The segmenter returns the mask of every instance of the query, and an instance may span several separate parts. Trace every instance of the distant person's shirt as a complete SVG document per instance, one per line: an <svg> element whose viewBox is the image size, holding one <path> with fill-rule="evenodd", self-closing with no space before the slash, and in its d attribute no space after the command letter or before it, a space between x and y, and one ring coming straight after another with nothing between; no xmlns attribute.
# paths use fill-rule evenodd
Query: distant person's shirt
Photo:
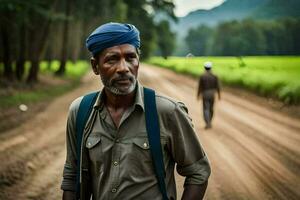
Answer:
<svg viewBox="0 0 300 200"><path fill-rule="evenodd" d="M114 124L110 115L104 104L102 95L98 97L91 115L86 127L83 144L84 146L82 161L82 167L87 166L87 160L89 164L88 170L91 177L90 184L92 191L94 200L123 199L121 200L142 199L162 200L162 195L159 188L152 161L146 129L144 105L143 87L138 84L135 102L123 115L118 129ZM181 175L186 177L184 184L201 184L208 180L210 173L210 165L193 127L191 120L187 113L187 109L183 104L162 96L156 95L157 108L160 127L160 133L163 156L166 172L165 181L168 195L170 199L176 199L176 187L174 173L175 164L177 164L177 172ZM76 146L75 121L78 107L82 98L79 98L71 104L67 128L67 158L63 175L64 177L61 188L64 190L75 190L76 166Z"/></svg>
<svg viewBox="0 0 300 200"><path fill-rule="evenodd" d="M205 71L205 73L201 75L199 79L198 90L198 95L200 91L201 94L202 92L203 98L214 98L214 96L215 92L219 92L220 91L220 87L218 77L213 74L209 71Z"/></svg>

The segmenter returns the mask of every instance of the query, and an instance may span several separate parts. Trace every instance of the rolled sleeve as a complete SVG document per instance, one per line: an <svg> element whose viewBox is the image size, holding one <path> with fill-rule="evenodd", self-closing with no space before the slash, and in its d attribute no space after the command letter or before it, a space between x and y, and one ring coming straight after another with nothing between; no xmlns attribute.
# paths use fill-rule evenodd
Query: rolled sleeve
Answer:
<svg viewBox="0 0 300 200"><path fill-rule="evenodd" d="M67 164L65 164L63 172L63 179L61 185L61 189L65 191L75 191L76 187L76 170L71 166Z"/></svg>
<svg viewBox="0 0 300 200"><path fill-rule="evenodd" d="M211 172L211 168L210 167L209 162L206 156L196 162L188 166L184 166L184 167L177 165L177 172L181 175L186 177L184 185L195 184L202 184L206 181L207 181L209 177Z"/></svg>
<svg viewBox="0 0 300 200"><path fill-rule="evenodd" d="M177 103L176 107L174 111L170 116L171 124L171 149L172 155L174 159L177 164L177 172L181 175L186 177L185 184L201 184L208 180L210 175L211 171L208 159L201 145L193 127L191 119L188 115L188 111L183 103Z"/></svg>

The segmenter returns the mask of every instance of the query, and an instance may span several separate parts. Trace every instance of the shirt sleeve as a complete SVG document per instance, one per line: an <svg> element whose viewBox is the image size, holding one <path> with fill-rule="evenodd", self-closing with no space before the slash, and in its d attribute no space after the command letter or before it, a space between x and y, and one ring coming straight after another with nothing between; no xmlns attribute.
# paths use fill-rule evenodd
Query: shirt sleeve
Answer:
<svg viewBox="0 0 300 200"><path fill-rule="evenodd" d="M183 103L177 103L174 112L170 114L170 121L172 122L170 127L172 135L171 136L171 152L174 159L177 165L177 172L181 175L186 177L184 185L193 184L202 184L207 181L210 175L211 171L208 159L200 143L196 134L190 117L188 116L187 109Z"/></svg>
<svg viewBox="0 0 300 200"><path fill-rule="evenodd" d="M66 160L64 166L63 174L63 178L61 186L61 189L67 191L75 191L76 187L76 166L77 168L76 160L77 156L76 149L76 130L75 132L76 124L76 116L81 99L82 98L78 98L70 105L68 119L67 118L66 137Z"/></svg>
<svg viewBox="0 0 300 200"><path fill-rule="evenodd" d="M220 81L218 77L216 77L217 83L217 91L220 92Z"/></svg>
<svg viewBox="0 0 300 200"><path fill-rule="evenodd" d="M197 96L199 96L202 91L202 81L200 76L198 82L198 87Z"/></svg>

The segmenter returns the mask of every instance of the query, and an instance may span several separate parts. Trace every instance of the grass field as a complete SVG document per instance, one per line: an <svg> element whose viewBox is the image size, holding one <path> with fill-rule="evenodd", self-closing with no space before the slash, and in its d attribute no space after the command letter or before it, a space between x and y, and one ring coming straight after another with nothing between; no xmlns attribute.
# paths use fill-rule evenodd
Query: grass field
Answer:
<svg viewBox="0 0 300 200"><path fill-rule="evenodd" d="M40 67L40 74L46 76L50 79L57 80L51 82L60 82L55 84L44 83L40 83L36 84L33 88L30 86L26 87L26 83L18 83L19 86L11 88L2 88L2 90L6 90L6 92L2 92L5 94L0 95L0 108L7 108L21 104L33 103L50 99L72 89L76 87L80 82L81 77L88 71L89 67L89 63L85 61L79 61L75 63L67 62L65 75L60 77L54 77L54 73L59 67L59 61L52 61L50 66L47 62L41 62ZM26 70L25 74L27 74L29 69L29 63L26 63ZM57 81L61 79L63 81Z"/></svg>
<svg viewBox="0 0 300 200"><path fill-rule="evenodd" d="M180 57L171 57L166 60L160 57L153 57L146 61L147 63L157 65L161 67L168 68L180 73L190 74L197 77L204 71L202 66L205 61L209 61L213 62L213 72L218 75L222 82L227 85L232 85L242 87L257 92L262 95L266 96L270 96L278 98L286 103L300 103L300 56L254 56L252 57L243 57L242 59L238 57L192 57L186 58Z"/></svg>
<svg viewBox="0 0 300 200"><path fill-rule="evenodd" d="M79 79L85 74L88 69L89 69L90 65L87 61L77 61L76 63L68 62L67 61L66 67L66 71L64 77L68 79L78 80ZM53 74L53 72L57 71L59 67L60 63L59 61L52 61L50 67L47 62L43 61L45 62L41 62L40 67L41 72L45 74L45 73L49 74Z"/></svg>

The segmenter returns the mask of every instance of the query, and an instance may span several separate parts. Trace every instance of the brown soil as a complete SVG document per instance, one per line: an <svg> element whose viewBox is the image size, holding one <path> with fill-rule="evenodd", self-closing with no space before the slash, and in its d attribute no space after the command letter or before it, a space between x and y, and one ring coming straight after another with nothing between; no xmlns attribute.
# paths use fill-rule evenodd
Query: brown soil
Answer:
<svg viewBox="0 0 300 200"><path fill-rule="evenodd" d="M201 102L196 102L196 80L167 70L141 65L139 79L146 86L154 88L159 92L184 102L188 107L200 140L206 151L212 166L212 173L205 199L252 199L256 200L267 199L300 199L300 163L299 159L300 153L300 120L289 115L269 105L258 97L253 96L244 98L239 94L226 89L222 94L222 100L216 103L215 110L216 114L214 120L212 129L205 130L202 118ZM71 101L82 94L99 89L100 80L90 73L85 78L82 85L77 89L54 100L30 120L16 128L0 134L0 195L0 199L13 200L19 199L52 200L61 198L60 184L65 154L65 126L68 108ZM182 192L183 177L177 176L178 193L179 197Z"/></svg>
<svg viewBox="0 0 300 200"><path fill-rule="evenodd" d="M7 107L0 106L0 133L4 132L17 127L28 120L29 120L37 113L43 111L45 107L49 104L52 98L53 97L36 103L32 103L24 104L29 108L25 113L19 109L19 105ZM52 75L40 75L38 83L33 85L29 85L22 82L15 82L8 84L2 81L0 85L0 98L4 98L6 96L14 95L20 92L24 93L25 92L30 92L38 90L43 90L47 91L48 88L60 86L67 84L71 84L71 81L66 80L58 78Z"/></svg>
<svg viewBox="0 0 300 200"><path fill-rule="evenodd" d="M300 105L296 104L287 104L277 99L269 97L260 96L257 94L251 91L247 91L241 88L235 87L224 86L222 89L226 92L233 94L240 97L240 98L245 99L252 101L254 101L257 105L283 113L291 117L295 117L300 119Z"/></svg>

